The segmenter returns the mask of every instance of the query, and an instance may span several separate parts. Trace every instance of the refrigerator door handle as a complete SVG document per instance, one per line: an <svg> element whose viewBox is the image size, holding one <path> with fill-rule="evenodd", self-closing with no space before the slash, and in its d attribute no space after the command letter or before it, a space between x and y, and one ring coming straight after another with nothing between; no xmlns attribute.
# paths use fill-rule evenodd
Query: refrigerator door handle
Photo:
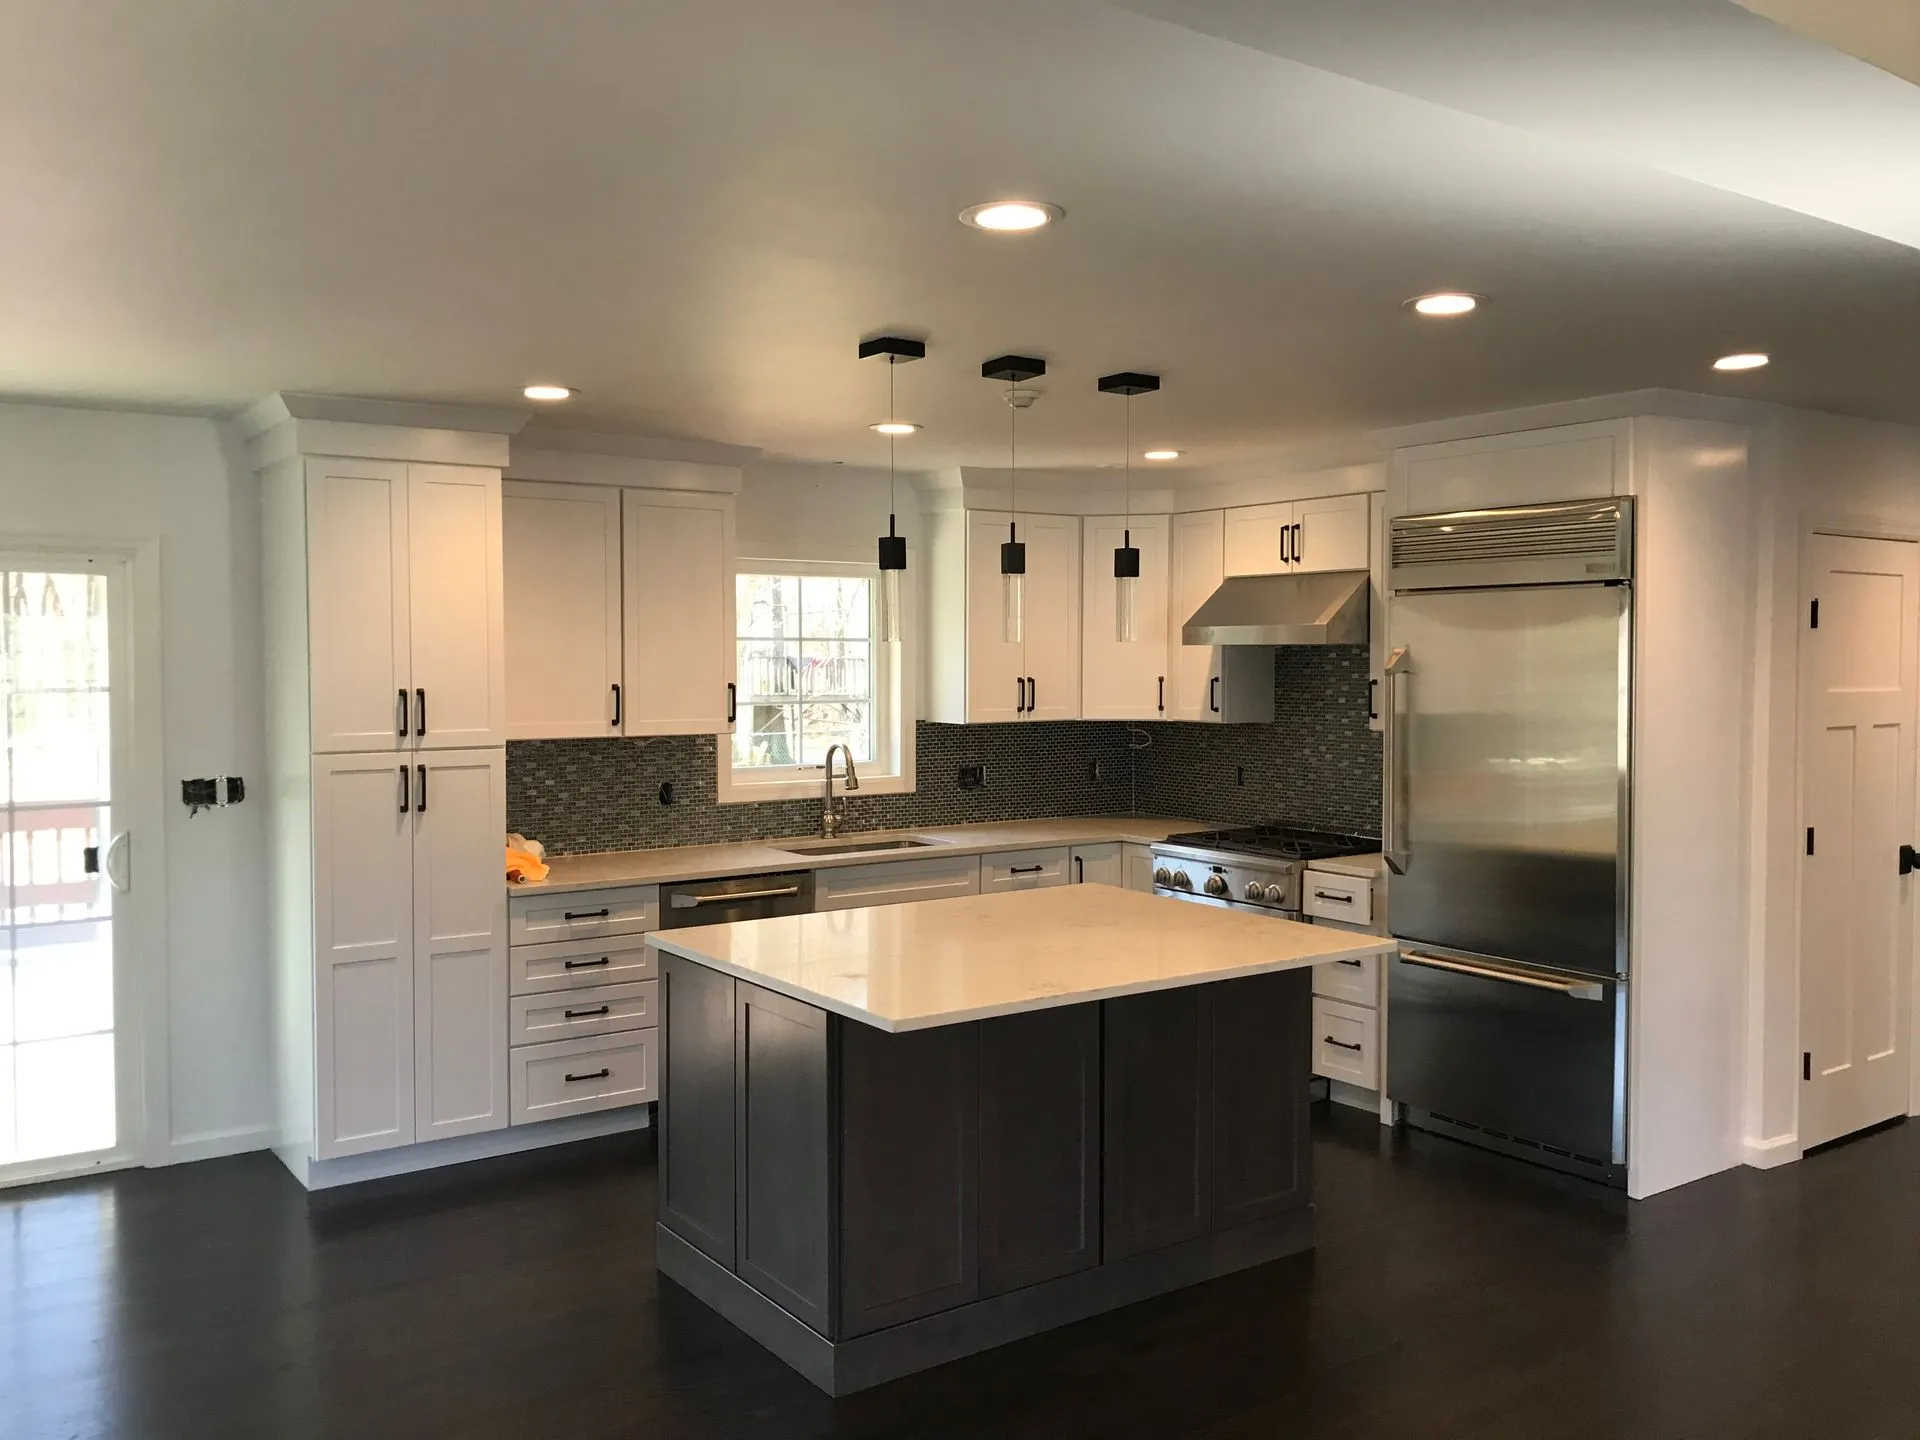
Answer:
<svg viewBox="0 0 1920 1440"><path fill-rule="evenodd" d="M1593 981L1559 980L1490 968L1410 950L1403 950L1400 957L1406 964L1456 973L1487 980L1558 992L1576 1000L1603 1001L1605 997L1603 984Z"/></svg>
<svg viewBox="0 0 1920 1440"><path fill-rule="evenodd" d="M1405 809L1401 793L1406 777L1406 768L1402 763L1399 749L1401 741L1400 725L1396 717L1400 677L1411 673L1409 649L1404 646L1391 651L1383 671L1383 740L1385 779L1383 803L1383 849L1385 861L1393 873L1405 875L1410 861L1409 849L1404 835Z"/></svg>

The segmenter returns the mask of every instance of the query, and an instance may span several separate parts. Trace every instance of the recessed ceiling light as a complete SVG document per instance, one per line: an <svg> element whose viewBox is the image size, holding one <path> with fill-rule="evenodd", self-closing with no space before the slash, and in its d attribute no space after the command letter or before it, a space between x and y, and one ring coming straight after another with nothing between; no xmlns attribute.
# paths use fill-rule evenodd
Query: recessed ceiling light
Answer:
<svg viewBox="0 0 1920 1440"><path fill-rule="evenodd" d="M1172 449L1157 449L1144 452L1143 458L1149 461L1169 461L1179 458L1182 452Z"/></svg>
<svg viewBox="0 0 1920 1440"><path fill-rule="evenodd" d="M1714 362L1713 368L1718 371L1729 372L1752 370L1767 366L1770 362L1770 356L1764 353L1749 352L1732 354L1721 357Z"/></svg>
<svg viewBox="0 0 1920 1440"><path fill-rule="evenodd" d="M1043 228L1064 215L1060 208L1043 202L1024 200L1002 200L974 206L962 211L959 217L964 224L984 230L1007 233L1031 232Z"/></svg>
<svg viewBox="0 0 1920 1440"><path fill-rule="evenodd" d="M901 436L913 434L923 428L918 424L906 422L889 421L872 424L869 428L878 433L890 436Z"/></svg>
<svg viewBox="0 0 1920 1440"><path fill-rule="evenodd" d="M533 384L524 387L523 394L529 400L548 402L564 401L573 397L577 392L570 387L554 384Z"/></svg>
<svg viewBox="0 0 1920 1440"><path fill-rule="evenodd" d="M1457 317L1471 313L1483 302L1484 297L1467 292L1436 292L1412 298L1405 304L1421 315L1439 318Z"/></svg>

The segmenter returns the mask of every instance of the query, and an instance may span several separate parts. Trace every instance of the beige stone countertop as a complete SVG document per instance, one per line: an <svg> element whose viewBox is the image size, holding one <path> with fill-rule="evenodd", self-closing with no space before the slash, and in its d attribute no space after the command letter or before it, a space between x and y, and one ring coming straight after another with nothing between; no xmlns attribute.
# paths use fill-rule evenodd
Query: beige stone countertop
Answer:
<svg viewBox="0 0 1920 1440"><path fill-rule="evenodd" d="M1384 872L1384 856L1379 853L1367 854L1309 861L1307 868L1372 880L1380 877Z"/></svg>
<svg viewBox="0 0 1920 1440"><path fill-rule="evenodd" d="M909 849L832 855L796 854L780 847L793 844L808 846L825 844L817 835L729 844L647 849L554 857L546 881L525 885L508 884L509 893L566 892L617 886L672 883L721 877L1069 845L1123 842L1153 844L1173 833L1209 828L1205 822L1151 817L1108 816L1032 820L841 834L839 841L850 844L908 836L932 839L938 844Z"/></svg>
<svg viewBox="0 0 1920 1440"><path fill-rule="evenodd" d="M652 932L649 945L881 1030L902 1032L1395 952L1392 939L1088 884L973 896Z"/></svg>

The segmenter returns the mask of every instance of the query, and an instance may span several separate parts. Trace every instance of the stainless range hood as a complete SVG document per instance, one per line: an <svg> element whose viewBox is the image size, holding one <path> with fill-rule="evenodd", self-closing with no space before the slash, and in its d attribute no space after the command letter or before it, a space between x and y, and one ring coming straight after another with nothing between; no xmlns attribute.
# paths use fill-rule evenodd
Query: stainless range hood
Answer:
<svg viewBox="0 0 1920 1440"><path fill-rule="evenodd" d="M1229 577L1182 627L1183 644L1194 646L1365 644L1369 639L1369 571L1352 570L1302 574L1283 574Z"/></svg>

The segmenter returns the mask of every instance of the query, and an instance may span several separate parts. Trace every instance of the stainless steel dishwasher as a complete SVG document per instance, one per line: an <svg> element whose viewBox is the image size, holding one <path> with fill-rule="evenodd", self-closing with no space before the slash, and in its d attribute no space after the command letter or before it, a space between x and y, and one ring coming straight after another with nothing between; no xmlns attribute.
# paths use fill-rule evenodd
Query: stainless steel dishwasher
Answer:
<svg viewBox="0 0 1920 1440"><path fill-rule="evenodd" d="M662 886L662 929L670 929L809 913L813 912L814 874L808 870L692 881Z"/></svg>

